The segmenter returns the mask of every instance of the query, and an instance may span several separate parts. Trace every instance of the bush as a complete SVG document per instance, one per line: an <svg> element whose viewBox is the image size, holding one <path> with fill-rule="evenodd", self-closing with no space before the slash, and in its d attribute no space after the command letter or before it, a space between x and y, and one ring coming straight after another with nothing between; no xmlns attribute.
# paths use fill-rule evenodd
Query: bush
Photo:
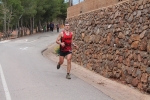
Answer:
<svg viewBox="0 0 150 100"><path fill-rule="evenodd" d="M60 46L56 46L55 49L55 53L59 55L60 53Z"/></svg>

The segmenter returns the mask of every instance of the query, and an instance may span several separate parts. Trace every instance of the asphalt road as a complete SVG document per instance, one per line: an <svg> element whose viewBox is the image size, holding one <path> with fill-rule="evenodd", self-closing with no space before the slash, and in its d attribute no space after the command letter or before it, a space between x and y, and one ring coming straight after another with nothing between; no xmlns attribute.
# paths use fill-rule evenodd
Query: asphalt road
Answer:
<svg viewBox="0 0 150 100"><path fill-rule="evenodd" d="M42 56L41 51L48 47L50 44L54 43L58 35L58 33L54 32L47 32L45 33L35 34L28 36L27 36L13 40L7 41L1 41L0 44L0 100L112 100L111 98L92 86L77 77L73 75L71 75L72 79L68 81L65 77L66 75L66 71L62 68L58 70L56 68L56 63Z"/></svg>

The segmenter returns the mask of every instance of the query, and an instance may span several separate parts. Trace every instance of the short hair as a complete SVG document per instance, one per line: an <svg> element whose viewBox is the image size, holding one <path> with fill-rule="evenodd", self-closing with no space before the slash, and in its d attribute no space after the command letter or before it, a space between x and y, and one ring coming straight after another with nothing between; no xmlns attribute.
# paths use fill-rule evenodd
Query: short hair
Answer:
<svg viewBox="0 0 150 100"><path fill-rule="evenodd" d="M66 25L69 26L69 23L67 21L65 24L66 27Z"/></svg>

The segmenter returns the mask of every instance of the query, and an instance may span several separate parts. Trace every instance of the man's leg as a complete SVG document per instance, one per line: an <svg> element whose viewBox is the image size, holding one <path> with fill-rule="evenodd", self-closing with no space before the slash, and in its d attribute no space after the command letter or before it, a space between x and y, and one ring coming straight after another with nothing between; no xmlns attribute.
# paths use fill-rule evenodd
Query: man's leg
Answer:
<svg viewBox="0 0 150 100"><path fill-rule="evenodd" d="M70 74L71 68L71 64L72 54L68 54L67 57L67 74L66 78L69 79L71 79Z"/></svg>
<svg viewBox="0 0 150 100"><path fill-rule="evenodd" d="M64 56L60 56L59 59L59 64L62 65L64 61Z"/></svg>
<svg viewBox="0 0 150 100"><path fill-rule="evenodd" d="M58 70L63 63L64 61L64 56L59 56L59 61L57 67Z"/></svg>

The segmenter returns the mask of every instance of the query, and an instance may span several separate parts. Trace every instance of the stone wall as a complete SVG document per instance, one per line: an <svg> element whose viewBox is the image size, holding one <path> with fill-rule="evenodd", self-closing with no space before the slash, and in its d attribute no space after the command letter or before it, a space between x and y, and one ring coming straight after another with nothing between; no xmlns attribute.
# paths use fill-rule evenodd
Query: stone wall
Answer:
<svg viewBox="0 0 150 100"><path fill-rule="evenodd" d="M98 73L106 77L110 78L114 78L123 82L131 85L138 88L139 90L143 90L149 92L150 92L150 0L130 0L117 5L112 6L107 8L103 8L71 18L67 19L71 26L71 29L74 33L74 40L79 46L79 50L74 50L73 57L73 61Z"/></svg>
<svg viewBox="0 0 150 100"><path fill-rule="evenodd" d="M69 7L67 10L67 18L69 18L73 16L79 15L80 13L84 13L89 11L94 10L99 8L108 6L113 5L119 2L119 0L85 0L85 1L73 6ZM120 1L124 1L126 0L122 0Z"/></svg>

